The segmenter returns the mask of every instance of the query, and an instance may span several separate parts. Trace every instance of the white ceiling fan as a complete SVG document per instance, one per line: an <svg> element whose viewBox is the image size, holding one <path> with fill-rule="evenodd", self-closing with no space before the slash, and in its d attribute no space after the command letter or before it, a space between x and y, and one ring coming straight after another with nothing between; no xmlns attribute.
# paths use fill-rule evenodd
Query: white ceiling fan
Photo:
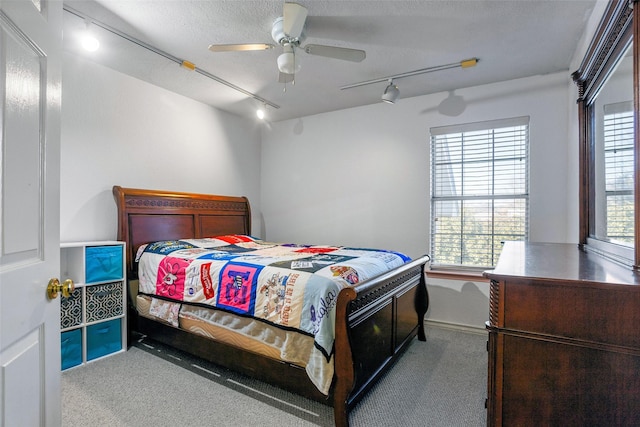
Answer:
<svg viewBox="0 0 640 427"><path fill-rule="evenodd" d="M365 59L366 53L362 50L331 46L312 44L300 46L306 37L305 26L308 11L305 7L296 3L284 2L283 15L275 20L272 27L271 34L274 41L283 48L283 53L278 57L279 81L283 83L293 82L296 71L300 70L300 65L295 56L299 47L308 54L355 62L360 62ZM213 52L243 51L266 50L274 48L274 44L256 43L248 44L211 44L208 49Z"/></svg>

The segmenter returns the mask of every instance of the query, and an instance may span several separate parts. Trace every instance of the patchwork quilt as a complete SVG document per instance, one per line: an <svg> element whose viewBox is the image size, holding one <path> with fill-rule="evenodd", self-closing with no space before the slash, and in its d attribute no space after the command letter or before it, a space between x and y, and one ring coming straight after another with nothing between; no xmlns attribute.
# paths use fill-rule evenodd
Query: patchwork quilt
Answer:
<svg viewBox="0 0 640 427"><path fill-rule="evenodd" d="M140 247L137 255L140 292L165 299L192 303L253 317L282 328L293 329L313 337L315 345L329 361L334 349L335 325L335 308L339 291L346 286L351 286L395 268L409 261L409 257L398 252L359 248L273 243L245 235L227 235L210 238L155 242Z"/></svg>

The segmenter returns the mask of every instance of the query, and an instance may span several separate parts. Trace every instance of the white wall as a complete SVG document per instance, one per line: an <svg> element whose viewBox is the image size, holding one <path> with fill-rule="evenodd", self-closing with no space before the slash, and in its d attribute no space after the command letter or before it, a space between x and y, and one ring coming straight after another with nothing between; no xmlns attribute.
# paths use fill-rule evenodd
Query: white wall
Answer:
<svg viewBox="0 0 640 427"><path fill-rule="evenodd" d="M268 238L274 240L314 239L321 242L376 247L400 250L414 257L429 252L429 129L433 127L520 116L530 116L530 237L531 241L566 242L566 199L570 190L567 186L566 167L575 159L567 160L568 107L567 96L570 80L568 73L557 73L455 91L467 102L466 110L457 117L444 116L438 112L438 105L448 95L443 93L400 100L394 105L378 104L276 123L262 132L262 209Z"/></svg>
<svg viewBox="0 0 640 427"><path fill-rule="evenodd" d="M454 280L428 277L427 286L430 302L426 318L430 321L473 328L485 329L485 322L489 320L489 297L490 293L489 282L465 280Z"/></svg>
<svg viewBox="0 0 640 427"><path fill-rule="evenodd" d="M260 213L260 134L256 123L221 111L70 54L66 54L63 68L61 158L61 241L116 239L117 228L116 207L111 191L113 184L127 187L215 194L247 196L252 204L252 212ZM252 222L254 236L262 236L260 217L256 215Z"/></svg>

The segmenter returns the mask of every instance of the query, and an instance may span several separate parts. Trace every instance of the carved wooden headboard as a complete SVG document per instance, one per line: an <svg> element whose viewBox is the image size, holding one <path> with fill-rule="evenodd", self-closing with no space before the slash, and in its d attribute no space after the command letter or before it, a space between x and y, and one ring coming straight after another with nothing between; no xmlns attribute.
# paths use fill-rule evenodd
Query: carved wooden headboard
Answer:
<svg viewBox="0 0 640 427"><path fill-rule="evenodd" d="M206 237L229 234L251 234L251 217L249 201L246 197L238 197L137 189L123 188L119 186L113 186L113 194L117 205L118 215L118 226L117 239L127 243L126 261L128 277L132 279L138 277L132 262L140 245L155 241Z"/></svg>

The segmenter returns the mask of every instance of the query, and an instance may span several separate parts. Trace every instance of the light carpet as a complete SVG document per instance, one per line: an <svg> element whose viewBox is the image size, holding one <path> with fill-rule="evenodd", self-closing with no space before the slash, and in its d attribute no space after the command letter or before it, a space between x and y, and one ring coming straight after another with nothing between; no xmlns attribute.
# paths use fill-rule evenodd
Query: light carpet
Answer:
<svg viewBox="0 0 640 427"><path fill-rule="evenodd" d="M140 339L128 351L62 372L63 426L73 427L98 426L128 427L165 426L333 426L333 408L241 375L152 341ZM405 353L350 413L350 423L352 427L367 426L486 426L485 398L487 370L486 333L428 326L426 343L414 340Z"/></svg>

